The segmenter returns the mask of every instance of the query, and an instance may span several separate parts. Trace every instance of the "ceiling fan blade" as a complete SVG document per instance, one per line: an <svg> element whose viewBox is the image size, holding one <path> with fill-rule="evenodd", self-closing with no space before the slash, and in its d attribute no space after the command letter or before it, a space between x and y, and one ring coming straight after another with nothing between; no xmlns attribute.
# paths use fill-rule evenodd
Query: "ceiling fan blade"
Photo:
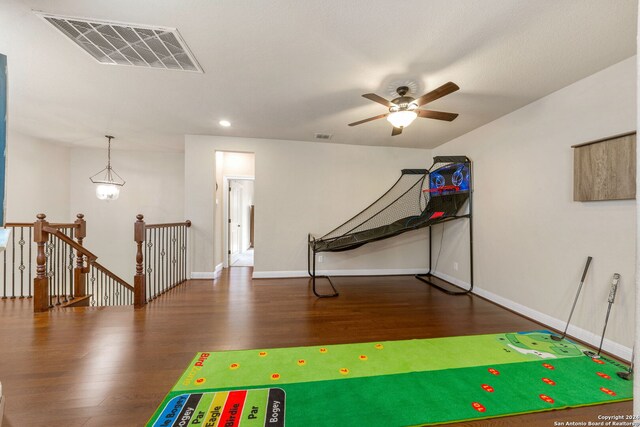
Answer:
<svg viewBox="0 0 640 427"><path fill-rule="evenodd" d="M355 122L348 124L348 126L354 126L365 123L371 121L386 117L389 114L387 113L383 114L381 114L377 116L372 117Z"/></svg>
<svg viewBox="0 0 640 427"><path fill-rule="evenodd" d="M443 85L424 95L417 99L416 99L415 103L419 106L423 105L436 100L444 96L459 90L459 88L456 84L452 82L448 82Z"/></svg>
<svg viewBox="0 0 640 427"><path fill-rule="evenodd" d="M401 134L403 128L393 127L392 134L390 135L395 136Z"/></svg>
<svg viewBox="0 0 640 427"><path fill-rule="evenodd" d="M376 94L372 93L367 93L369 94L363 94L362 96L370 100L378 103L390 108L393 104L389 101Z"/></svg>
<svg viewBox="0 0 640 427"><path fill-rule="evenodd" d="M434 119L448 121L452 121L459 115L456 113L452 113L444 112L429 110L414 110L418 113L418 117Z"/></svg>

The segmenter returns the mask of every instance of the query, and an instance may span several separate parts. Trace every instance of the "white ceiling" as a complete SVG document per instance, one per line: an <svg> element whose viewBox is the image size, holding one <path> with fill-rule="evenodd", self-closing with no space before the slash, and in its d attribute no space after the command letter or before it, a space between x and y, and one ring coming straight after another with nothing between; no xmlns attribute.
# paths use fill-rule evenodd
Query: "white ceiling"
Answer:
<svg viewBox="0 0 640 427"><path fill-rule="evenodd" d="M9 55L9 130L64 144L104 147L104 133L116 135L115 148L183 150L183 134L208 134L313 141L315 132L333 133L332 143L377 145L427 148L437 146L636 53L637 0L325 0L321 1L155 0L0 0L0 52ZM67 15L177 28L203 68L204 74L99 64L37 16L31 10ZM347 123L386 112L384 107L359 96L372 91L390 99L394 88L407 80L418 85L417 96L451 80L462 89L427 106L461 114L453 123L420 118L399 136L391 137L391 125L384 119L350 128ZM217 122L224 118L232 121L232 128L221 128Z"/></svg>

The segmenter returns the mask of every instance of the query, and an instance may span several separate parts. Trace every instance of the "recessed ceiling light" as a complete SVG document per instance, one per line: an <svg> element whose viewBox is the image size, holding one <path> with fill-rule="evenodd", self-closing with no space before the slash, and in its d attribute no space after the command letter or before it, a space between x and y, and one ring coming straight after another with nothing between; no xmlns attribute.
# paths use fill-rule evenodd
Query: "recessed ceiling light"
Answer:
<svg viewBox="0 0 640 427"><path fill-rule="evenodd" d="M225 127L230 127L231 125L231 123L227 120L220 120L219 123L220 126Z"/></svg>

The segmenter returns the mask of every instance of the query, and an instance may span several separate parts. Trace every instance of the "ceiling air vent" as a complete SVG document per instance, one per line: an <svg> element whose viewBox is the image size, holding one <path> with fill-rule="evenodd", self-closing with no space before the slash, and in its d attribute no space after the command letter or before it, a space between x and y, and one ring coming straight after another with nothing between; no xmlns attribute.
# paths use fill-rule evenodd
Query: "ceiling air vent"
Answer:
<svg viewBox="0 0 640 427"><path fill-rule="evenodd" d="M120 65L199 72L203 72L198 63L175 28L155 27L141 25L102 21L93 19L69 17L48 14L40 12L34 12L51 24L101 64Z"/></svg>
<svg viewBox="0 0 640 427"><path fill-rule="evenodd" d="M315 138L321 140L330 140L332 136L332 134L319 133L315 133Z"/></svg>

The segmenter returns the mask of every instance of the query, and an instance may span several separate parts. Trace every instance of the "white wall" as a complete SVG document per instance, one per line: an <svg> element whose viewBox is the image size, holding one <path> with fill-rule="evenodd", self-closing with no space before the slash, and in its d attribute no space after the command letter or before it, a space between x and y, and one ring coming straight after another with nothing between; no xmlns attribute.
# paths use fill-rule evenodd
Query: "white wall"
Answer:
<svg viewBox="0 0 640 427"><path fill-rule="evenodd" d="M70 193L70 171L69 148L39 140L9 130L7 139L6 202L6 222L35 222L37 213L46 213L48 221L57 222L73 222L75 215L70 215L69 207Z"/></svg>
<svg viewBox="0 0 640 427"><path fill-rule="evenodd" d="M573 202L573 145L634 130L636 126L636 58L633 57L582 80L437 148L434 155L466 154L474 161L474 251L475 283L480 293L502 302L520 304L525 313L548 321L559 318L555 325L563 327L570 310L587 256L593 256L593 262L572 321L580 330L571 330L581 338L592 340L602 332L611 277L615 271L623 275L616 302L612 310L607 336L614 342L631 348L634 334L635 201ZM467 242L466 224L462 223L447 225L438 271L467 283L468 257L466 247L459 242ZM440 237L435 233L434 240L436 252ZM453 269L453 262L461 263L459 271ZM629 358L630 349L622 349L622 354Z"/></svg>
<svg viewBox="0 0 640 427"><path fill-rule="evenodd" d="M164 152L112 150L112 168L127 181L121 191L119 199L110 202L98 200L95 195L95 186L88 178L105 167L107 158L106 149L73 148L70 152L71 164L71 185L70 210L74 215L79 212L83 213L87 222L87 237L84 245L99 257L98 261L131 284L135 270L135 244L133 240L133 227L137 214L143 214L147 223L177 222L189 219L184 217L184 155L180 153Z"/></svg>
<svg viewBox="0 0 640 427"><path fill-rule="evenodd" d="M193 222L193 271L197 273L212 273L214 268L215 215L214 202L214 190L216 175L215 150L255 152L255 195L256 215L254 276L261 277L306 274L307 233L322 235L348 219L375 200L396 181L402 168L426 168L431 164L430 150L390 148L258 139L187 135L185 143L185 186L190 189L185 194L185 213ZM329 270L365 270L382 272L392 270L423 270L426 266L426 235L424 230L367 245L353 251L325 255L325 262L318 268Z"/></svg>

